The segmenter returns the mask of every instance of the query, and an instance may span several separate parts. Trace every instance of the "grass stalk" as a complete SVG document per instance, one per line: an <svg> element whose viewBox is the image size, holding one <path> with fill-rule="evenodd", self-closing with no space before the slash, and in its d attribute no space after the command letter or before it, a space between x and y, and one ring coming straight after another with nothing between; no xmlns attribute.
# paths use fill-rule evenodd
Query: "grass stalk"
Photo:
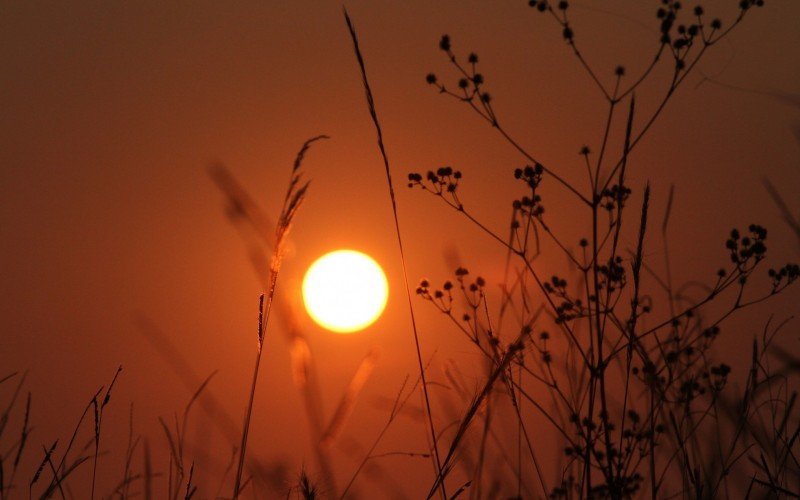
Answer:
<svg viewBox="0 0 800 500"><path fill-rule="evenodd" d="M269 265L269 279L266 292L261 294L259 300L256 356L253 373L244 420L236 474L234 480L233 500L237 500L243 487L242 478L245 462L248 439L265 336L277 285L277 281L284 254L284 245L292 225L293 219L304 200L310 181L303 181L303 175L301 171L302 162L311 144L329 136L321 135L307 140L300 149L294 161L289 184L283 202L283 206L275 229L273 250Z"/></svg>
<svg viewBox="0 0 800 500"><path fill-rule="evenodd" d="M356 30L345 8L344 15L362 77L362 81L370 115L376 130L378 145L384 165L394 220L395 229L403 272L404 282L407 298L417 359L425 405L431 441L438 475L442 476L442 463L439 454L436 429L434 424L428 388L421 349L419 336L413 304L403 244L394 189L389 161L384 144L382 130L378 118L374 100L367 76L364 59L360 50ZM443 499L448 498L444 481L438 481Z"/></svg>

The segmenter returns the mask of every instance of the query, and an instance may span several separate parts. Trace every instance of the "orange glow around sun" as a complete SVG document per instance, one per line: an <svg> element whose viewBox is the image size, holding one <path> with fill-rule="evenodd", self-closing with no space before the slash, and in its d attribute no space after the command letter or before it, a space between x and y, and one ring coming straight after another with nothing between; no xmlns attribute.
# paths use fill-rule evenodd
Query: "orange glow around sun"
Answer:
<svg viewBox="0 0 800 500"><path fill-rule="evenodd" d="M326 254L315 261L306 272L302 286L302 293L306 310L315 322L327 329L337 333L350 333L364 329L379 318L386 306L388 297L388 282L382 269L376 261L364 253L352 250L338 250Z"/></svg>

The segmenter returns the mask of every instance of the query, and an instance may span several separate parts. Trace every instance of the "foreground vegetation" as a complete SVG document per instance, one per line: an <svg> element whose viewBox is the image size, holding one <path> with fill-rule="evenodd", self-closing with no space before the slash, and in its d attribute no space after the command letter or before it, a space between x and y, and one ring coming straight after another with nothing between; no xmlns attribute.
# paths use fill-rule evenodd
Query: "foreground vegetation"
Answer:
<svg viewBox="0 0 800 500"><path fill-rule="evenodd" d="M723 21L697 7L689 8L674 0L657 2L654 56L637 75L618 65L609 84L582 54L568 2L529 1L529 7L560 26L563 39L608 107L599 142L577 151L587 170L584 188L571 183L518 141L495 111L477 53L460 54L447 34L439 42L450 77L428 74L425 81L436 91L466 107L521 155L521 165L507 169L519 183L519 197L509 201L508 233L499 234L472 212L458 188L470 179L455 167L440 166L407 175L407 186L439 199L444 207L467 219L506 253L504 282L492 283L461 266L442 284L423 279L414 287L406 269L401 225L395 198L395 186L376 104L353 21L345 14L382 158L397 237L398 257L402 260L418 370L394 398L386 423L350 477L335 478L329 453L375 361L367 355L330 420L320 414L319 391L311 377L314 361L302 332L289 328L295 380L304 400L316 465L312 480L304 473L287 493L305 497L347 497L385 435L411 397L422 394L432 470L428 498L472 498L795 497L800 489L800 415L795 404L800 359L781 343L781 331L796 327L778 315L764 319L763 328L753 338L743 386L731 385L732 367L719 357L718 344L738 311L769 300L795 283L800 275L798 264L769 263L767 229L748 221L719 244L727 258L694 281L702 283L699 294L673 282L669 248L669 232L672 197L666 200L663 220L653 221L649 184L632 184L633 154L706 53L731 34L762 1L743 0L737 18ZM273 306L290 316L280 292L279 277L285 239L309 189L301 168L306 154L320 136L308 140L297 154L279 218L272 224L226 169L216 165L210 173L229 203L232 222L258 236L250 253L265 290L258 300L257 350L243 426L236 428L238 444L215 497L231 498L254 494L261 467L246 454L264 339L271 331L269 320ZM111 382L92 397L67 444L46 446L35 471L19 471L23 453L38 453L30 447L30 394L23 398L24 377L14 373L0 379L0 385L16 383L0 422L0 498L70 496L68 485L75 469L92 467L90 494L94 499L97 465L102 456L103 413L111 401L118 370ZM482 382L474 394L460 384L456 373L445 373L450 389L465 395L467 403L454 422L438 415L414 310L422 305L438 309L484 360ZM170 450L169 470L153 470L148 449L131 433L125 456L126 468L117 488L97 497L154 497L153 478L166 478L170 498L210 497L214 492L198 492L193 482L194 466L186 451L186 422L190 412L211 378L199 385L178 419L160 422ZM581 221L586 235L577 241L566 241L549 214L543 186L555 186L575 204L571 217ZM636 107L645 83L662 75L661 67L670 68L657 107L646 114ZM538 262L553 252L563 257L563 271L545 274ZM537 437L543 427L558 436L559 450L542 447ZM75 438L85 425L93 428L93 438L82 447ZM649 263L647 248L660 246L665 262ZM14 434L6 428L14 411L21 415L21 430ZM515 440L498 439L509 426L514 427ZM133 465L134 453L143 453L141 470ZM614 152L615 136L623 147Z"/></svg>

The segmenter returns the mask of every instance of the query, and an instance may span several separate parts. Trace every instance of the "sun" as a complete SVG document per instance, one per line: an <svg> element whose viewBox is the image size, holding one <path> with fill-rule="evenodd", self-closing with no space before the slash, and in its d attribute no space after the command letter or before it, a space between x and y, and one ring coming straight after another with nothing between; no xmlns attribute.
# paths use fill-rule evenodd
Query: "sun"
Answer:
<svg viewBox="0 0 800 500"><path fill-rule="evenodd" d="M368 255L357 251L344 249L327 253L315 261L306 272L302 286L302 293L306 310L315 322L327 329L339 333L350 333L364 329L379 318L386 306L388 297L388 285L386 277L380 265Z"/></svg>

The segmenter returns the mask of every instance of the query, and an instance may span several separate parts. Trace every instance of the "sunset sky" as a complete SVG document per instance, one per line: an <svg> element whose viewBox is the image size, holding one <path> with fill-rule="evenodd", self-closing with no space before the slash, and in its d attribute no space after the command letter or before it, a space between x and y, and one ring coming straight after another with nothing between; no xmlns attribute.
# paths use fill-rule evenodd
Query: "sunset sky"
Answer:
<svg viewBox="0 0 800 500"><path fill-rule="evenodd" d="M375 347L378 362L333 453L339 481L349 478L363 452L386 422L388 407L408 374L414 380L417 366L386 181L340 1L86 2L7 1L0 5L0 107L0 294L0 374L28 370L27 389L33 393L34 449L68 436L89 398L123 366L107 418L105 443L115 456L123 453L127 441L129 405L134 402L134 429L145 436L164 469L167 446L157 420L181 411L199 382L218 369L208 389L239 426L254 359L259 284L240 235L226 217L224 198L207 174L209 165L223 163L273 220L279 212L295 153L306 139L324 133L332 139L313 144L302 167L312 184L294 225L277 292L293 310L315 358L327 419L362 359ZM503 278L504 249L430 195L406 188L406 175L448 165L463 171L460 198L480 220L504 235L518 184L511 174L526 161L466 106L439 94L424 81L430 71L453 87L458 78L437 45L442 33L450 34L456 54L477 53L497 115L514 137L577 186L587 187L580 146L599 147L606 104L563 41L559 26L519 1L352 1L345 3L359 34L392 166L412 287L424 276L439 284L460 264L485 277L492 291ZM800 247L763 185L764 178L776 186L795 215L800 213L800 2L771 0L710 51L629 160L634 205L640 204L644 183L651 182L653 228L645 255L658 270L665 258L658 230L672 184L675 195L670 225L670 248L675 282L710 281L728 257L723 244L731 228L757 223L767 226L773 265L800 259ZM300 287L304 272L317 257L343 247L371 254L383 267L389 280L389 303L382 318L362 332L344 336L321 329L303 311ZM291 474L314 466L301 399L293 384L285 321L278 310L267 336L249 451L266 462L285 460ZM574 1L572 16L577 41L602 80L610 83L618 63L638 74L657 48L656 1ZM475 354L439 314L415 298L424 359L431 359L433 379L442 379L442 367L453 359L471 382ZM209 472L199 481L213 495L233 445L199 409L191 431L199 463ZM800 314L797 289L731 319L731 339L722 350L737 360L736 344L760 332L771 312L781 319ZM549 222L573 245L587 233L586 211L552 183L544 188ZM424 422L404 417L381 446L384 451L422 452L426 446ZM420 475L426 479L396 490L415 498L429 488L430 463L422 458L389 458L381 465ZM653 110L669 73L662 71L636 95L643 115ZM157 328L179 351L186 364L165 358L142 324ZM738 13L734 1L705 1L706 10L728 22ZM119 457L109 457L102 485L107 491L119 480ZM563 257L543 257L544 275L566 272ZM360 492L378 491L369 478L361 478ZM797 353L798 323L786 337ZM437 401L433 409L447 415L447 403Z"/></svg>

